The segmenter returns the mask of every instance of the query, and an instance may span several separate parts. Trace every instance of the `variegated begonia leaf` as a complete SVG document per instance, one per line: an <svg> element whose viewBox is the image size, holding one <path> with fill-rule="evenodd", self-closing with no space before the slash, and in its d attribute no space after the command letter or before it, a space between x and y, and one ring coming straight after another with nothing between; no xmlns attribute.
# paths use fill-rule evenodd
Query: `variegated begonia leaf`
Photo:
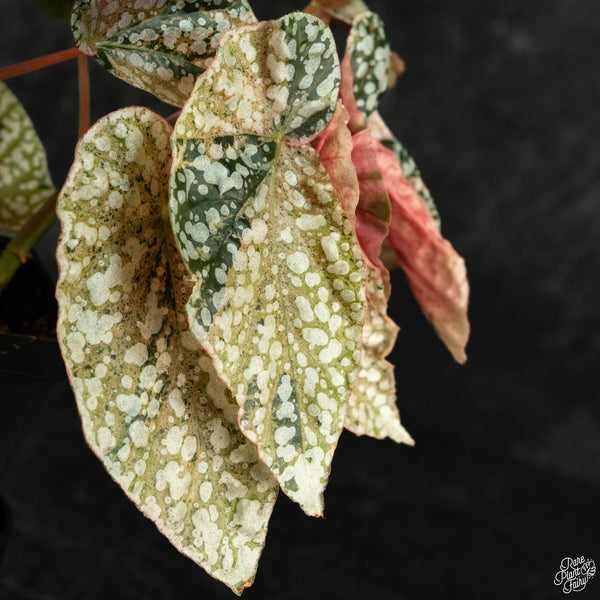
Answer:
<svg viewBox="0 0 600 600"><path fill-rule="evenodd" d="M346 428L358 435L367 435L380 439L388 437L399 443L414 445L412 438L401 424L396 401L396 388L393 365L385 359L393 348L399 328L387 314L387 308L389 292L389 275L386 270L369 265L366 290L367 306L363 331L361 339L361 353L360 366L349 401L345 421Z"/></svg>
<svg viewBox="0 0 600 600"><path fill-rule="evenodd" d="M396 400L393 366L385 360L395 343L398 327L387 315L387 302L389 294L389 274L379 260L382 238L387 235L390 206L381 175L377 167L372 138L364 135L367 131L352 136L347 126L348 114L340 103L329 125L313 142L350 219L355 225L359 240L367 258L372 252L373 260L367 260L367 275L365 320L361 337L361 354L360 365L349 400L345 421L345 427L359 435L365 434L377 438L390 437L396 441L412 444L412 440L400 423ZM387 207L387 216L382 220L368 210L370 204L377 204L377 199ZM370 226L372 221L379 222L380 228ZM375 206L375 212L380 212L381 207ZM353 160L357 161L355 170Z"/></svg>
<svg viewBox="0 0 600 600"><path fill-rule="evenodd" d="M58 336L89 446L125 492L176 548L238 593L252 583L278 486L266 467L259 460L256 448L241 433L237 424L238 406L218 376L209 357L189 330L185 308L191 287L172 234L168 214L168 182L170 166L169 124L146 108L126 108L101 119L80 141L73 166L57 203L62 229L58 252L60 278L57 290L59 305Z"/></svg>
<svg viewBox="0 0 600 600"><path fill-rule="evenodd" d="M352 159L358 177L360 193L356 214L356 228L357 236L364 252L372 264L381 270L385 270L380 258L383 242L388 235L391 216L391 205L382 176L377 165L376 152L376 142L368 129L357 133L352 137L353 142Z"/></svg>
<svg viewBox="0 0 600 600"><path fill-rule="evenodd" d="M399 160L394 152L377 141L379 146L376 156L392 206L389 240L397 259L422 310L457 362L462 363L466 361L465 347L469 337L470 327L467 315L469 288L464 261L456 252L450 243L443 238L432 216L414 187L404 176Z"/></svg>
<svg viewBox="0 0 600 600"><path fill-rule="evenodd" d="M240 428L257 445L262 459L276 476L284 492L309 514L321 516L331 461L343 425L346 403L358 365L364 305L364 279L362 253L326 171L309 141L326 127L335 111L340 76L335 44L331 33L322 21L308 14L294 13L278 20L224 34L216 58L199 81L175 126L170 212L181 255L197 281L188 306L192 330L215 360L215 366L240 403Z"/></svg>
<svg viewBox="0 0 600 600"><path fill-rule="evenodd" d="M35 131L31 120L18 100L4 83L0 81L0 230L11 232L19 231L28 219L41 207L54 191L53 185L48 169L45 151Z"/></svg>
<svg viewBox="0 0 600 600"><path fill-rule="evenodd" d="M220 37L226 31L237 26L253 24L258 22L246 0L133 0L128 2L116 0L76 0L71 21L75 43L85 53L95 57L107 70L131 84L151 92L163 101L179 106L183 105L191 93L196 79L213 60Z"/></svg>
<svg viewBox="0 0 600 600"><path fill-rule="evenodd" d="M392 150L396 155L400 163L403 174L406 179L420 196L433 219L438 229L441 229L441 221L440 216L434 201L427 187L423 182L420 171L416 163L403 144L394 136L385 123L378 111L374 111L369 117L367 122L375 139L381 141L384 146Z"/></svg>
<svg viewBox="0 0 600 600"><path fill-rule="evenodd" d="M355 15L368 9L363 0L313 0L309 6L305 10L319 17L329 24L330 20L333 18L350 25Z"/></svg>
<svg viewBox="0 0 600 600"><path fill-rule="evenodd" d="M389 88L392 65L390 50L382 20L376 14L365 10L354 17L348 38L342 66L342 99L351 116L350 127L353 133L364 128L366 119L376 108L383 93Z"/></svg>

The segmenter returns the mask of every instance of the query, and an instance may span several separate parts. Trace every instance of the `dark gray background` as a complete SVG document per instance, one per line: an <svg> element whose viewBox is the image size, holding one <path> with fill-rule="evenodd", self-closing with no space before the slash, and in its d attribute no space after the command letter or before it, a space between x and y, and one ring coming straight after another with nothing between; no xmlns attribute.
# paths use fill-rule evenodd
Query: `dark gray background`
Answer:
<svg viewBox="0 0 600 600"><path fill-rule="evenodd" d="M400 272L395 274L390 312L402 328L394 354L402 419L418 443L414 449L343 434L339 445L326 498L326 520L309 519L281 494L277 503L255 585L244 594L247 600L289 598L432 600L460 598L546 600L564 596L551 582L562 557L581 555L600 561L600 409L597 386L600 333L599 287L600 165L600 6L596 0L509 0L501 3L470 0L371 0L370 6L384 18L393 47L407 63L407 72L382 102L381 113L418 162L442 216L443 231L466 260L472 289L470 315L473 330L467 366L456 366L421 315ZM7 380L1 402L19 402L27 393L42 397L42 405L2 486L16 524L0 569L0 599L135 599L232 598L231 594L168 544L114 485L83 442L73 400L59 373L55 383ZM12 80L10 84L28 109L47 148L56 186L62 183L72 159L77 130L75 62ZM32 0L0 0L0 67L72 45L66 26L40 17ZM127 104L145 104L167 115L171 109L92 66L93 119ZM301 4L254 0L258 18L277 17ZM600 592L599 575L579 597L596 598Z"/></svg>

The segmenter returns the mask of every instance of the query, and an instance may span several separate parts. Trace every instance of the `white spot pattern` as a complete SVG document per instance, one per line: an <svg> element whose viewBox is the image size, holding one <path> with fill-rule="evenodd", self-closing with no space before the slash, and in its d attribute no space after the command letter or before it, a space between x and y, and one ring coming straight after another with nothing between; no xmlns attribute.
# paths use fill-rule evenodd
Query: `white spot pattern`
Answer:
<svg viewBox="0 0 600 600"><path fill-rule="evenodd" d="M27 114L17 99L3 82L0 82L0 230L17 232L25 223L43 204L54 191L48 168L44 149Z"/></svg>
<svg viewBox="0 0 600 600"><path fill-rule="evenodd" d="M295 14L276 21L229 32L222 39L216 59L202 76L176 124L173 145L175 153L170 206L173 225L182 254L197 282L188 305L191 329L215 361L216 369L239 401L242 432L259 447L260 455L279 481L283 490L309 514L323 514L322 492L327 482L333 452L343 425L345 406L358 363L364 304L364 281L362 253L327 174L308 141L325 128L335 109L339 82L339 70L332 33L314 16ZM205 207L225 205L233 211L226 227L216 229L211 243L194 243L185 232L188 221L208 223ZM223 179L208 186L204 173L209 163L224 167ZM316 305L329 301L332 312L326 322L314 322L316 311L322 318L326 312ZM318 408L316 395L307 393L316 388L330 399L326 409ZM309 368L316 373L315 387L307 389L304 381ZM320 241L325 236L335 244L335 252L325 253ZM247 101L252 110L241 115L236 107ZM325 368L336 365L336 376ZM202 313L206 306L212 307L209 316Z"/></svg>
<svg viewBox="0 0 600 600"><path fill-rule="evenodd" d="M77 149L75 162L59 198L58 212L63 226L58 254L60 274L57 296L59 303L59 339L82 419L86 439L114 479L178 549L237 592L253 579L278 486L236 424L237 405L228 390L221 384L209 358L188 331L184 307L191 289L164 216L168 198L167 187L170 161L168 124L148 109L129 108L103 118L82 139ZM108 227L112 236L87 246L87 227L99 228ZM100 291L109 284L105 274L116 263L120 266L110 279L110 295ZM239 483L234 496L224 481L229 478ZM73 263L82 265L77 278L70 278ZM244 504L240 504L240 487L245 488ZM249 513L247 502L255 503ZM121 202L113 201L118 192Z"/></svg>
<svg viewBox="0 0 600 600"><path fill-rule="evenodd" d="M137 0L133 2L108 2L104 0L77 0L73 9L72 27L75 42L82 51L97 58L102 65L115 75L136 86L151 92L164 101L180 106L184 104L191 92L196 79L212 61L221 35L231 28L257 23L256 18L246 0Z"/></svg>
<svg viewBox="0 0 600 600"><path fill-rule="evenodd" d="M414 444L412 438L401 424L396 402L396 391L394 373L394 368L385 358L394 346L399 328L387 315L389 274L369 264L367 270L367 307L361 341L361 353L360 366L348 404L344 427L358 435L367 435L380 439L388 437L399 443Z"/></svg>

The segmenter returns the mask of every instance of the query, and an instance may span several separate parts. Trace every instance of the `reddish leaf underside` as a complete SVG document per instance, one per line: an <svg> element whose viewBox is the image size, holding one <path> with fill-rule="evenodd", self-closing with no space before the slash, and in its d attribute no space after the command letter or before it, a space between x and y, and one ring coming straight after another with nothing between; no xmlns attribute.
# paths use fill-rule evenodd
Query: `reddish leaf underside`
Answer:
<svg viewBox="0 0 600 600"><path fill-rule="evenodd" d="M396 390L393 366L385 358L393 348L399 327L387 316L387 306L389 294L389 273L378 260L382 240L387 235L390 212L389 200L375 158L375 142L367 130L352 137L347 126L348 116L340 102L329 126L313 142L347 213L350 220L354 223L362 249L372 264L367 261L366 310L361 339L361 354L359 368L348 403L344 424L347 429L358 435L368 435L379 439L389 437L400 443L414 444L413 440L401 424L396 403Z"/></svg>
<svg viewBox="0 0 600 600"><path fill-rule="evenodd" d="M397 156L378 142L377 162L385 183L392 205L392 216L389 240L399 263L405 273L411 288L424 313L457 362L462 363L466 361L465 347L469 336L470 328L467 313L469 290L464 261L456 252L450 243L442 237L431 214L416 191L404 177Z"/></svg>
<svg viewBox="0 0 600 600"><path fill-rule="evenodd" d="M386 269L380 259L383 242L388 235L391 215L390 201L384 183L383 178L379 170L376 157L376 141L371 135L369 130L363 130L352 137L353 144L352 159L356 170L359 183L360 195L356 213L356 232L363 251L372 264L382 270Z"/></svg>

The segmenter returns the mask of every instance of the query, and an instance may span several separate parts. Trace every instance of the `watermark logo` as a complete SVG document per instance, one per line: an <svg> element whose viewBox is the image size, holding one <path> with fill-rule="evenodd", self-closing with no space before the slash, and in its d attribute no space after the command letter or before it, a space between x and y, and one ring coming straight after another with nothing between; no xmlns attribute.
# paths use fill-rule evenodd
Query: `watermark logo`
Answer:
<svg viewBox="0 0 600 600"><path fill-rule="evenodd" d="M595 561L581 556L576 558L564 557L560 564L560 568L557 572L554 578L554 585L562 587L562 591L566 594L573 592L583 591L591 578L595 577L596 571Z"/></svg>

